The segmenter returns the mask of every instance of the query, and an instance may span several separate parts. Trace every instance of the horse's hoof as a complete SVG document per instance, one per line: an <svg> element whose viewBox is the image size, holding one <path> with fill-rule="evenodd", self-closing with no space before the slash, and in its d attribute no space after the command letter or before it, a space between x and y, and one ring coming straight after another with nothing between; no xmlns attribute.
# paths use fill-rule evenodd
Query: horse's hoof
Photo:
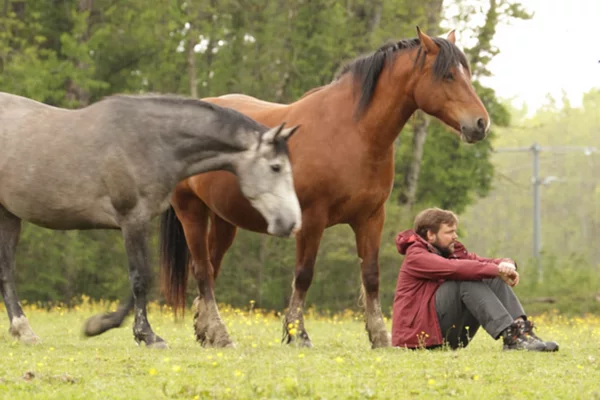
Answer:
<svg viewBox="0 0 600 400"><path fill-rule="evenodd" d="M152 333L149 334L142 334L134 335L134 339L139 347L143 341L144 345L145 343L146 348L153 349L168 349L168 344L162 338Z"/></svg>
<svg viewBox="0 0 600 400"><path fill-rule="evenodd" d="M236 346L234 342L229 339L224 339L226 340L220 340L216 342L213 342L213 347L218 348L236 348Z"/></svg>
<svg viewBox="0 0 600 400"><path fill-rule="evenodd" d="M37 344L41 343L41 339L34 333L29 324L25 316L16 317L11 321L11 325L9 329L9 333L20 342L24 344Z"/></svg>
<svg viewBox="0 0 600 400"><path fill-rule="evenodd" d="M89 337L97 336L102 333L106 330L104 326L103 319L103 315L94 315L86 320L84 325L83 332L84 336Z"/></svg>
<svg viewBox="0 0 600 400"><path fill-rule="evenodd" d="M206 338L205 336L198 336L197 334L196 338L196 342L200 344L200 346L205 348L210 347L210 343L209 342Z"/></svg>
<svg viewBox="0 0 600 400"><path fill-rule="evenodd" d="M301 348L313 348L313 345L308 335L305 331L302 331L301 333L296 336L293 336L288 333L288 337L287 344L295 346Z"/></svg>
<svg viewBox="0 0 600 400"><path fill-rule="evenodd" d="M390 333L383 331L385 332L381 332L375 336L373 341L372 344L372 349L383 348L391 347L391 338L389 334Z"/></svg>
<svg viewBox="0 0 600 400"><path fill-rule="evenodd" d="M41 344L42 342L40 338L36 335L35 334L32 334L28 335L24 335L19 337L19 341L24 344L29 345L34 345Z"/></svg>
<svg viewBox="0 0 600 400"><path fill-rule="evenodd" d="M300 348L313 348L313 344L312 343L310 340L292 340L286 343L289 345L294 346Z"/></svg>
<svg viewBox="0 0 600 400"><path fill-rule="evenodd" d="M167 349L169 348L168 344L164 341L159 341L157 342L152 343L148 344L147 342L146 346L147 348L152 349Z"/></svg>
<svg viewBox="0 0 600 400"><path fill-rule="evenodd" d="M297 342L297 346L303 348L313 348L313 345L309 338L308 340L301 340Z"/></svg>

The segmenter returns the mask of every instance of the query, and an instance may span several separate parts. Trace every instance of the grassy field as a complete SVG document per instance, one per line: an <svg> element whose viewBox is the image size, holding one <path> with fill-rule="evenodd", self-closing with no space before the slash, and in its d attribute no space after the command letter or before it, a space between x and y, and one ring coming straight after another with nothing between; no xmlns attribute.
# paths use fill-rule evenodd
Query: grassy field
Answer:
<svg viewBox="0 0 600 400"><path fill-rule="evenodd" d="M91 339L82 339L80 332L84 320L93 314L114 308L114 304L85 304L72 311L56 307L48 311L27 306L26 311L33 328L43 341L41 345L29 346L18 344L8 334L8 320L4 315L0 320L0 399L155 399L170 398L193 399L279 399L292 398L315 399L389 399L445 397L539 399L600 399L600 317L566 318L552 313L535 317L539 336L559 342L562 347L558 353L503 352L501 341L494 341L481 330L469 347L458 351L414 351L394 348L371 350L360 314L350 312L329 317L307 314L306 323L315 348L304 349L281 345L281 322L272 314L222 307L222 314L237 345L235 349L204 349L195 343L191 326L191 313L187 312L184 321L175 322L171 313L156 306L150 307L150 320L156 332L168 341L170 348L166 350L150 350L136 345L132 337L130 316L125 327Z"/></svg>

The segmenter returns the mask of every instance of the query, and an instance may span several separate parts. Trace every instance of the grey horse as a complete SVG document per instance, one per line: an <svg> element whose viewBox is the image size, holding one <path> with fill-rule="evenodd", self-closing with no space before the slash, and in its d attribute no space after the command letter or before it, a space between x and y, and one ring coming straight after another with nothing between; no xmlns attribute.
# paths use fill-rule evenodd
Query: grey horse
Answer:
<svg viewBox="0 0 600 400"><path fill-rule="evenodd" d="M181 180L206 171L227 170L237 175L243 193L267 221L269 232L276 236L290 237L301 228L301 212L294 188L287 146L287 141L298 127L284 129L283 125L270 129L236 111L194 99L167 95L112 96L81 109L69 110L53 107L27 98L0 92L0 288L8 313L11 335L26 343L38 343L40 339L31 328L19 302L14 279L16 249L23 220L52 230L120 229L124 240L133 295L123 310L134 309L133 331L135 340L151 347L166 347L165 341L153 332L146 314L147 293L151 282L147 238L150 220L167 209L172 191ZM91 318L84 328L89 337L108 329L99 325L101 318Z"/></svg>

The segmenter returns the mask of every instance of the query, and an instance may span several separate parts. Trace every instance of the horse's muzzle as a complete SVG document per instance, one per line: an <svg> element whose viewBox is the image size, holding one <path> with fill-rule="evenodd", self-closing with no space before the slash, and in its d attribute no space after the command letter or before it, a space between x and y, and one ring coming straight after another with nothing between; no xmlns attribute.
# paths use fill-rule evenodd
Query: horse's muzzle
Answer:
<svg viewBox="0 0 600 400"><path fill-rule="evenodd" d="M282 218L276 218L272 224L269 224L268 233L276 236L283 237L293 237L300 231L301 227L297 222L293 221L289 221Z"/></svg>
<svg viewBox="0 0 600 400"><path fill-rule="evenodd" d="M468 143L475 143L484 139L485 139L489 130L489 124L482 118L478 118L473 125L461 125L461 133L464 140Z"/></svg>

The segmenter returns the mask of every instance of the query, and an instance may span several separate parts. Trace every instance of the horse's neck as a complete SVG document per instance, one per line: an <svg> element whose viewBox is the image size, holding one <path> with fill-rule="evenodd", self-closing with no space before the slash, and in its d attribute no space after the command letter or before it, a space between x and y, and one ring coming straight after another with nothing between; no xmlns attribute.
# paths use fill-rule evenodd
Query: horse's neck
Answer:
<svg viewBox="0 0 600 400"><path fill-rule="evenodd" d="M209 108L203 108L183 104L162 108L156 113L163 118L158 119L157 134L161 141L161 146L167 150L169 161L164 167L171 169L170 173L178 180L182 180L190 176L205 172L217 170L225 170L234 171L234 163L236 158L244 148L244 140L249 139L241 136L235 136L225 128L230 124L221 124L214 115L214 111Z"/></svg>
<svg viewBox="0 0 600 400"><path fill-rule="evenodd" d="M364 149L375 157L385 156L392 152L395 140L410 117L416 111L417 107L406 88L410 83L410 75L409 71L399 79L395 79L384 70L379 79L376 90L368 107L357 119L355 114L361 91L354 88L352 75L348 74L342 77L339 81L312 93L306 97L306 102L311 97L317 98L321 97L322 101L330 104L335 101L336 107L326 107L334 112L341 124L348 124L351 128L343 134L348 135L355 134L359 135L364 144Z"/></svg>
<svg viewBox="0 0 600 400"><path fill-rule="evenodd" d="M369 143L372 148L380 152L388 152L393 150L394 142L409 119L418 108L412 96L413 77L412 62L401 60L401 56L406 58L406 54L397 56L396 62L405 62L407 66L402 74L390 74L386 67L380 75L377 86L370 103L361 118L359 124L359 130L363 135L365 141Z"/></svg>

